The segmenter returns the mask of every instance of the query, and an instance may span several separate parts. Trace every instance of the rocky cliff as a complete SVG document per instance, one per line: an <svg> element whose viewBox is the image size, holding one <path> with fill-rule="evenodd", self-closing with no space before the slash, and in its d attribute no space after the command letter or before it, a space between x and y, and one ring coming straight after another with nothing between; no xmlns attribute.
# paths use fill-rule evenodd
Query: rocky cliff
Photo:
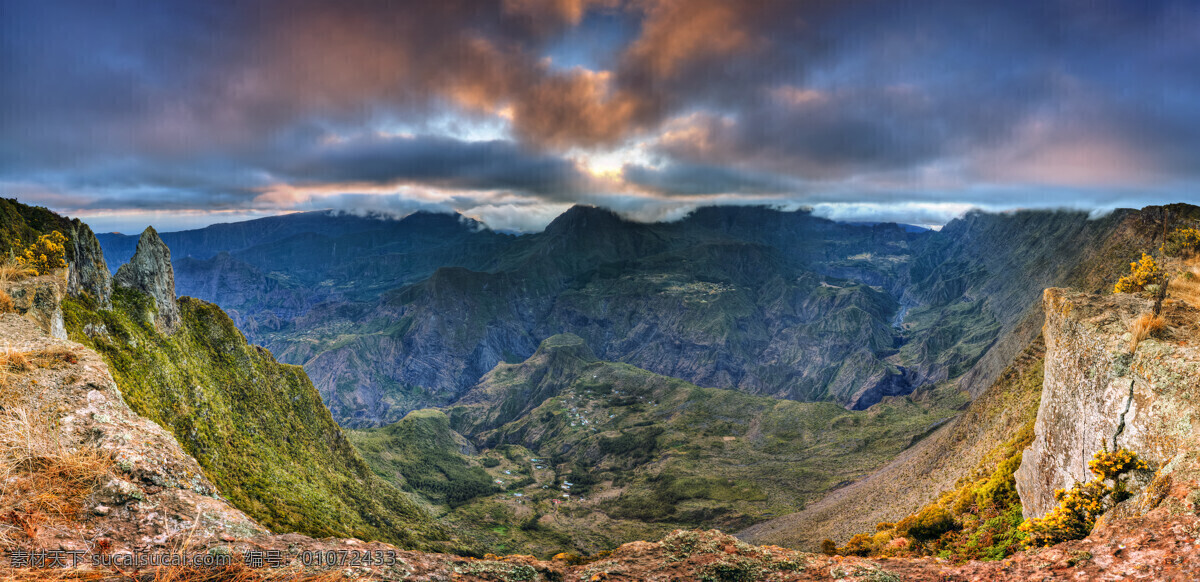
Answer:
<svg viewBox="0 0 1200 582"><path fill-rule="evenodd" d="M118 269L113 279L116 285L146 294L153 300L156 310L154 321L159 328L169 334L177 330L180 323L180 311L176 301L175 282L170 250L152 227L147 227L139 239L136 250L130 261Z"/></svg>
<svg viewBox="0 0 1200 582"><path fill-rule="evenodd" d="M1140 315L1151 312L1153 302L1130 294L1095 295L1051 287L1044 292L1045 328L1047 351L1043 392L1035 426L1035 438L1015 476L1026 518L1042 516L1055 506L1054 491L1091 478L1086 464L1099 449L1129 448L1157 469L1165 466L1178 456L1198 448L1195 427L1200 426L1200 346L1199 311L1181 302L1167 300L1161 312L1168 326L1161 336L1142 340L1131 353L1131 325Z"/></svg>
<svg viewBox="0 0 1200 582"><path fill-rule="evenodd" d="M112 287L111 277L97 238L88 226L77 219L69 219L54 213L45 208L26 205L11 199L0 198L0 238L6 245L15 243L25 246L33 242L39 236L56 230L68 239L65 249L65 258L68 267L66 292L76 295L87 295L102 305L107 306Z"/></svg>
<svg viewBox="0 0 1200 582"><path fill-rule="evenodd" d="M12 312L23 317L32 322L44 332L57 339L66 339L67 335L64 326L64 317L61 304L66 288L63 277L58 273L24 280L0 282L0 288L12 299Z"/></svg>
<svg viewBox="0 0 1200 582"><path fill-rule="evenodd" d="M112 289L112 279L106 264L103 252L97 238L88 226L77 219L71 219L65 233L68 239L68 282L67 291L72 294L86 293L95 298L100 305L108 306Z"/></svg>

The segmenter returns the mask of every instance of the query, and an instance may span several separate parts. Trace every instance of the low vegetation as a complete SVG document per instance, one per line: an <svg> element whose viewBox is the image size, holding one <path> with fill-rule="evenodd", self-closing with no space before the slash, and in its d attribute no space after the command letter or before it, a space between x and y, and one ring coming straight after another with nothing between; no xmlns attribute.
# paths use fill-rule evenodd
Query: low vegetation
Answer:
<svg viewBox="0 0 1200 582"><path fill-rule="evenodd" d="M1195 228L1178 228L1166 237L1167 239L1160 248L1160 252L1167 256L1174 257L1189 257L1195 255L1200 249L1200 231Z"/></svg>
<svg viewBox="0 0 1200 582"><path fill-rule="evenodd" d="M1130 264L1130 274L1120 278L1114 287L1114 293L1130 293L1143 291L1148 286L1162 284L1162 273L1155 259L1144 252L1141 259Z"/></svg>
<svg viewBox="0 0 1200 582"><path fill-rule="evenodd" d="M1026 545L1032 547L1046 547L1065 541L1084 538L1090 533L1098 517L1117 503L1131 496L1123 477L1133 471L1146 470L1148 465L1129 450L1120 449L1112 452L1105 450L1098 451L1089 463L1089 470L1095 475L1092 480L1077 484L1068 490L1056 489L1055 496L1060 504L1044 517L1028 520L1019 528L1028 535Z"/></svg>
<svg viewBox="0 0 1200 582"><path fill-rule="evenodd" d="M369 462L376 473L409 491L421 494L432 502L457 507L476 497L495 493L499 490L488 473L457 450L462 446L456 442L445 413L434 410L420 410L409 413L401 421L385 427L347 432L350 440ZM489 457L483 466L497 467L501 461Z"/></svg>
<svg viewBox="0 0 1200 582"><path fill-rule="evenodd" d="M902 520L877 523L871 531L856 533L843 548L827 538L821 545L822 551L831 555L839 553L872 556L937 556L957 562L1000 559L1020 549L1024 536L1017 528L1022 520L1021 505L1015 489L1014 473L1020 465L1023 450L1030 444L1044 377L1044 344L1039 336L1017 357L988 390L975 400L942 442L951 444L937 452L938 456L971 455L963 443L982 434L992 436L979 444L980 451L973 456L977 461L960 470L963 476L938 498ZM912 473L893 477L899 488L928 483ZM899 489L887 491L886 495L899 495ZM934 470L947 471L945 465Z"/></svg>
<svg viewBox="0 0 1200 582"><path fill-rule="evenodd" d="M977 470L978 478L961 480L956 488L942 495L939 499L896 523L879 523L874 533L861 533L854 536L840 549L829 539L822 545L826 553L862 556L937 556L959 562L970 560L999 560L1020 549L1026 536L1018 528L1022 521L1021 504L1016 492L1014 473L1020 464L1023 450L1033 439L1033 423L1027 423L1014 438L997 449L1002 458L989 473Z"/></svg>

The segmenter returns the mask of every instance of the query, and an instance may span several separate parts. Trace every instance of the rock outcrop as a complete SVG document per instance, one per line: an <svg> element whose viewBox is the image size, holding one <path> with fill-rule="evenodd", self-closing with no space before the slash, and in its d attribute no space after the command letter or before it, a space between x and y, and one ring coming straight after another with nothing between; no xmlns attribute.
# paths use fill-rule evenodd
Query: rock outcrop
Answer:
<svg viewBox="0 0 1200 582"><path fill-rule="evenodd" d="M11 297L13 313L21 316L37 325L43 332L57 339L66 339L67 335L64 325L64 316L61 306L65 285L61 273L4 283L0 288Z"/></svg>
<svg viewBox="0 0 1200 582"><path fill-rule="evenodd" d="M1127 448L1158 469L1188 450L1197 448L1195 427L1200 426L1200 348L1195 342L1200 312L1180 302L1167 301L1162 310L1167 326L1162 338L1142 340L1131 355L1131 322L1152 309L1151 301L1127 294L1101 296L1053 288L1044 292L1045 323L1044 329L1047 351L1043 390L1035 428L1035 437L1015 477L1026 518L1043 516L1056 505L1054 491L1091 478L1087 464L1097 450Z"/></svg>
<svg viewBox="0 0 1200 582"><path fill-rule="evenodd" d="M155 322L165 333L172 333L178 329L180 322L180 312L176 300L174 276L170 250L152 227L147 227L140 237L135 253L129 262L118 269L114 277L114 281L116 285L141 291L153 298L158 312Z"/></svg>
<svg viewBox="0 0 1200 582"><path fill-rule="evenodd" d="M77 219L71 219L68 235L70 250L68 254L68 276L67 291L75 296L85 292L92 296L101 307L109 307L112 288L112 278L108 268L98 239L88 226Z"/></svg>

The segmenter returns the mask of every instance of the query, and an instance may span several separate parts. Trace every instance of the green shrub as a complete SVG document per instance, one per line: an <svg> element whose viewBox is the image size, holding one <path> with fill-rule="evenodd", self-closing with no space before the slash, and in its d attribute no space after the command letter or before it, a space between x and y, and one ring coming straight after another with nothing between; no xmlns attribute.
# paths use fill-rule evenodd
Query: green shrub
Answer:
<svg viewBox="0 0 1200 582"><path fill-rule="evenodd" d="M933 540L955 528L955 519L945 508L935 505L925 507L916 514L908 516L896 524L895 530L899 536L924 541Z"/></svg>

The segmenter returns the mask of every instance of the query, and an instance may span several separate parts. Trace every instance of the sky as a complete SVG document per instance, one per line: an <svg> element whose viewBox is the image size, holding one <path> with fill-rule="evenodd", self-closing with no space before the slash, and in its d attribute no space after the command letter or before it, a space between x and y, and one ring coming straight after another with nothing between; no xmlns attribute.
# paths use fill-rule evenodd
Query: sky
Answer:
<svg viewBox="0 0 1200 582"><path fill-rule="evenodd" d="M537 231L572 204L601 205L638 220L670 220L708 204L764 204L786 208L809 207L828 218L940 225L970 209L1066 207L1097 210L1200 199L1200 2L1097 0L886 0L441 0L426 2L370 0L146 1L3 0L0 4L0 195L82 218L99 231L137 232L149 223L166 231L304 210L333 209L404 214L423 209L459 212L499 229Z"/></svg>

